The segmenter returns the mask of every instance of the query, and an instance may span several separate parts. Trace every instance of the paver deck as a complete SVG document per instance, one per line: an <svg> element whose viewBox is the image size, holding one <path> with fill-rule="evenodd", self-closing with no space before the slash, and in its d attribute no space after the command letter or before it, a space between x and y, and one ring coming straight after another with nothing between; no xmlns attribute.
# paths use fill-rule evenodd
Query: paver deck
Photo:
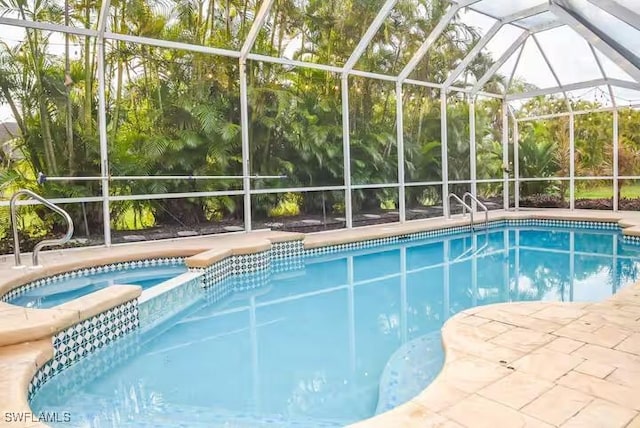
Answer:
<svg viewBox="0 0 640 428"><path fill-rule="evenodd" d="M434 382L415 398L390 411L351 426L358 428L381 427L640 427L640 283L622 290L602 303L563 303L545 302L505 303L473 308L459 313L446 322L441 333L446 354L444 367ZM96 262L102 259L154 257L172 255L191 255L210 250L248 251L251 244L263 249L264 240L285 240L293 237L277 232L259 232L225 237L206 238L202 237L113 247L43 253L42 259L48 274ZM47 338L0 348L0 426L42 426L36 423L8 423L5 417L6 412L28 411L26 389L33 374L51 356L51 341ZM306 235L305 247L315 247L465 224L469 220L458 218L453 220L435 219ZM640 236L640 214L585 211L552 210L548 211L492 212L490 218L540 218L617 221L625 228L624 233ZM46 317L36 315L46 310L28 310L0 303L0 338L37 319L38 323L46 323ZM31 274L10 269L11 259L0 260L0 289L27 279ZM130 290L122 289L121 294L129 296ZM52 318L53 330L60 323ZM74 308L78 317L82 316L80 308Z"/></svg>

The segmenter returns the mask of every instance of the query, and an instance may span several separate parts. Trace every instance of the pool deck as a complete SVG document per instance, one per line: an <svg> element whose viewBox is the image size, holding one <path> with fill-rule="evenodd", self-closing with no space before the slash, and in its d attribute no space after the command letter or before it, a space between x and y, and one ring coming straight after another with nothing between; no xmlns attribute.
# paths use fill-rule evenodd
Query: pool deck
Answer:
<svg viewBox="0 0 640 428"><path fill-rule="evenodd" d="M640 427L640 287L639 283L622 290L602 303L556 303L552 302L506 303L477 307L461 312L447 321L442 331L446 356L444 368L435 381L417 397L385 414L351 425L358 428L385 427ZM439 218L304 235L266 231L119 245L108 248L73 249L43 252L41 257L44 268L37 270L13 270L13 256L0 256L0 294L34 279L83 267L120 261L173 256L194 257L194 263L265 250L274 242L304 239L304 247L311 248L469 224L468 220L458 216L451 220ZM52 355L51 335L118 303L138 297L140 288L122 285L108 288L52 309L27 309L0 302L0 426L21 427L45 426L34 418L21 422L9 422L8 412L28 414L27 389L32 376ZM490 212L490 219L535 218L619 222L625 234L640 236L640 213L628 212L554 210Z"/></svg>

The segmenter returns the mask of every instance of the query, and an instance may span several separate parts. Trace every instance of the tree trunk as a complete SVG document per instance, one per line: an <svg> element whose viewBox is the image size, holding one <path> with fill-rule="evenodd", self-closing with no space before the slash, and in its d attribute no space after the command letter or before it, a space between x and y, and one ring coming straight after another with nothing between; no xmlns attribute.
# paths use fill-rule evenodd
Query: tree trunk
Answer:
<svg viewBox="0 0 640 428"><path fill-rule="evenodd" d="M48 173L57 175L57 165L55 155L55 151L50 127L46 96L44 92L44 87L42 83L41 66L38 52L37 37L32 35L30 30L26 30L26 34L32 55L34 69L33 71L36 83L36 88L41 127L42 131L42 136L46 162ZM23 19L26 19L26 15L21 7L20 11Z"/></svg>

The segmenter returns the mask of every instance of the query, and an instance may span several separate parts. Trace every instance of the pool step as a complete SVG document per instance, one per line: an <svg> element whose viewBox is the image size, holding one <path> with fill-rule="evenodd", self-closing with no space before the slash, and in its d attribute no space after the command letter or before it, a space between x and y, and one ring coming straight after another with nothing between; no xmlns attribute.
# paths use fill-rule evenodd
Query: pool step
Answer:
<svg viewBox="0 0 640 428"><path fill-rule="evenodd" d="M440 330L416 338L406 343L393 354L387 363L380 379L378 405L377 403L376 415L385 412L409 400L419 394L428 384L432 382L440 371L443 364L444 352L442 347Z"/></svg>

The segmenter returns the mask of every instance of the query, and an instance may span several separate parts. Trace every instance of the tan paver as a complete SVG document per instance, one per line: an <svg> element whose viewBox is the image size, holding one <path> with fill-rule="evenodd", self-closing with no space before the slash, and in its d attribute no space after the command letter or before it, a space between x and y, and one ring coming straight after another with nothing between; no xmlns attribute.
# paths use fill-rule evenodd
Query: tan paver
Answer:
<svg viewBox="0 0 640 428"><path fill-rule="evenodd" d="M615 348L619 350L635 354L637 355L640 354L640 333L634 333L618 344Z"/></svg>
<svg viewBox="0 0 640 428"><path fill-rule="evenodd" d="M578 391L558 385L541 396L523 408L522 411L526 414L534 416L544 421L553 425L560 425L575 415L588 404L593 401L593 397Z"/></svg>
<svg viewBox="0 0 640 428"><path fill-rule="evenodd" d="M512 365L515 369L537 376L542 379L553 381L565 374L583 362L585 360L576 356L544 349L540 349L530 353L515 361Z"/></svg>
<svg viewBox="0 0 640 428"><path fill-rule="evenodd" d="M479 391L478 394L497 402L506 405L515 409L519 409L549 390L555 385L552 382L540 379L536 376L516 371Z"/></svg>
<svg viewBox="0 0 640 428"><path fill-rule="evenodd" d="M573 369L576 371L588 375L600 378L604 378L613 372L616 368L612 366L588 360L586 360L582 363Z"/></svg>
<svg viewBox="0 0 640 428"><path fill-rule="evenodd" d="M640 410L640 395L634 393L634 389L629 387L611 382L598 378L574 371L572 371L558 380L559 384L564 385L575 390L579 390L587 394L613 402L635 410Z"/></svg>
<svg viewBox="0 0 640 428"><path fill-rule="evenodd" d="M559 337L554 340L543 347L549 350L568 354L574 351L585 344L582 342L564 337Z"/></svg>
<svg viewBox="0 0 640 428"><path fill-rule="evenodd" d="M561 426L561 428L621 428L626 426L637 414L637 413L621 406L600 399L596 399L588 404L584 409Z"/></svg>
<svg viewBox="0 0 640 428"><path fill-rule="evenodd" d="M481 428L510 427L551 427L542 421L529 416L504 405L503 405L475 394L446 410L443 414L466 427L471 426Z"/></svg>
<svg viewBox="0 0 640 428"><path fill-rule="evenodd" d="M531 352L556 338L552 335L524 328L517 327L493 338L491 342L498 345L515 349L524 352Z"/></svg>

